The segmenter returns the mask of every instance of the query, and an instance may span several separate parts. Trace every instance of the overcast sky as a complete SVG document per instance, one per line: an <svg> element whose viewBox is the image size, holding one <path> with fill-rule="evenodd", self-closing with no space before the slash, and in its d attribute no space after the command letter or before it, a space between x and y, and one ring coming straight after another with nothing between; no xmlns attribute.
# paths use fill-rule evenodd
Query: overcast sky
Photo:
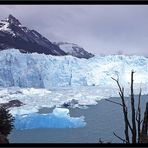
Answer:
<svg viewBox="0 0 148 148"><path fill-rule="evenodd" d="M81 46L88 51L97 54L117 54L115 53L142 55L148 56L148 5L5 5L0 5L0 19L6 18L10 14L14 15L22 24L30 29L36 30L40 33L46 37L51 41L63 41L75 43Z"/></svg>

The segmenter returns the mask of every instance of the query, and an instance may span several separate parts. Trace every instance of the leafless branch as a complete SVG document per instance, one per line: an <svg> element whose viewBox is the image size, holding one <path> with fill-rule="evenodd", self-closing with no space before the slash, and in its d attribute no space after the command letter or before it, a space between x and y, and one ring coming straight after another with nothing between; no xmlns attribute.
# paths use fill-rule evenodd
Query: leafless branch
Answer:
<svg viewBox="0 0 148 148"><path fill-rule="evenodd" d="M148 101L146 104L146 109L145 109L143 122L142 129L142 133L145 135L147 135L148 129Z"/></svg>
<svg viewBox="0 0 148 148"><path fill-rule="evenodd" d="M130 120L127 120L128 124L129 127L131 132L133 132L132 127L129 121Z"/></svg>
<svg viewBox="0 0 148 148"><path fill-rule="evenodd" d="M108 99L105 99L105 100L113 103L118 105L123 106L122 104Z"/></svg>
<svg viewBox="0 0 148 148"><path fill-rule="evenodd" d="M124 142L127 143L127 141L119 136L115 133L113 132L114 135L124 143Z"/></svg>
<svg viewBox="0 0 148 148"><path fill-rule="evenodd" d="M129 143L129 134L128 129L129 127L132 132L132 129L128 119L128 116L127 107L125 103L124 94L124 90L123 86L122 89L119 83L119 81L112 77L111 77L117 84L119 89L119 93L122 103L122 108L124 116L125 130L125 135L126 143Z"/></svg>
<svg viewBox="0 0 148 148"><path fill-rule="evenodd" d="M136 143L136 126L135 115L135 111L134 98L133 85L133 74L135 73L132 69L131 76L131 102L132 116L132 132L133 130L132 135L132 143Z"/></svg>
<svg viewBox="0 0 148 148"><path fill-rule="evenodd" d="M140 122L140 125L142 123L144 119L143 118Z"/></svg>
<svg viewBox="0 0 148 148"><path fill-rule="evenodd" d="M138 144L140 141L140 132L141 118L141 110L140 106L141 92L141 87L140 90L138 100L138 106L136 114L137 127L138 135Z"/></svg>
<svg viewBox="0 0 148 148"><path fill-rule="evenodd" d="M110 77L115 81L116 81L117 84L119 88L119 90L121 93L122 95L122 90L118 80L114 79L116 78Z"/></svg>

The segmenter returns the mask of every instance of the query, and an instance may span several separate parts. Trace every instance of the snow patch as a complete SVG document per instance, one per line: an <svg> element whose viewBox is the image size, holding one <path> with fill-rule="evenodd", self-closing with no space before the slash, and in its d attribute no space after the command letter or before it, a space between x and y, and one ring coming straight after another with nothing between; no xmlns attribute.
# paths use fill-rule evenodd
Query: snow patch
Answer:
<svg viewBox="0 0 148 148"><path fill-rule="evenodd" d="M4 21L0 23L3 25L1 25L0 30L1 31L7 32L13 35L14 37L15 35L15 34L9 27L9 23Z"/></svg>

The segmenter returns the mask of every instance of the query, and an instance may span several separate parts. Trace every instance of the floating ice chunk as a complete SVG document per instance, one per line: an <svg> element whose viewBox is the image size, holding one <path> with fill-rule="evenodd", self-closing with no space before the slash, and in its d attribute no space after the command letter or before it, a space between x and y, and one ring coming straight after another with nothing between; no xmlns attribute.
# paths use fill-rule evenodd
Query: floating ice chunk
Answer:
<svg viewBox="0 0 148 148"><path fill-rule="evenodd" d="M61 117L67 117L69 114L69 109L63 108L56 108L53 110L53 114L56 116Z"/></svg>
<svg viewBox="0 0 148 148"><path fill-rule="evenodd" d="M33 107L28 105L23 105L25 106L15 107L10 109L10 113L14 116L21 115L19 116L23 115L21 116L26 115L31 113L35 113L38 112L38 108L37 107Z"/></svg>
<svg viewBox="0 0 148 148"><path fill-rule="evenodd" d="M73 128L84 127L86 124L83 116L79 117L70 117L68 109L60 108L55 108L53 111L53 113L45 114L34 113L26 115L21 115L23 116L17 115L15 117L15 121L14 126L15 124L15 129L22 130L28 129L45 128Z"/></svg>

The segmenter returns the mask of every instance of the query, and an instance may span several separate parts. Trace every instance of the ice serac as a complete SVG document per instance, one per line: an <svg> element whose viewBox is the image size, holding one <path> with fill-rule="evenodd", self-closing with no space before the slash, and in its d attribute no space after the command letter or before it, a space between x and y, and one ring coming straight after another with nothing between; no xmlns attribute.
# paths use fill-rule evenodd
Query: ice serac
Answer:
<svg viewBox="0 0 148 148"><path fill-rule="evenodd" d="M126 84L130 83L130 74L132 69L136 71L134 78L134 83L137 84L148 83L148 59L144 57L140 56L130 56L112 55L103 57L101 56L96 56L92 58L88 59L80 59L75 57L69 56L56 56L41 54L34 53L30 54L26 54L22 53L15 49L8 50L4 50L0 52L0 86L4 87L13 86L25 87L44 88L58 87L73 86L91 86L98 85L102 86L111 85L116 85L110 77L119 78L122 84Z"/></svg>
<svg viewBox="0 0 148 148"><path fill-rule="evenodd" d="M63 50L63 51L69 55L71 55L75 57L81 58L85 58L88 59L94 57L94 55L90 53L85 50L83 50L85 49L81 47L76 44L72 43L62 42L57 42L59 43L54 42L54 44L59 46L59 48Z"/></svg>
<svg viewBox="0 0 148 148"><path fill-rule="evenodd" d="M59 55L66 55L66 53L60 49L57 45L53 44L46 38L36 31L35 30L31 30L26 27L22 26L18 19L11 15L9 15L7 19L3 20L1 20L0 25L0 50L2 50L10 48L16 48L25 53L27 52L32 53L34 52L48 54L61 56Z"/></svg>

